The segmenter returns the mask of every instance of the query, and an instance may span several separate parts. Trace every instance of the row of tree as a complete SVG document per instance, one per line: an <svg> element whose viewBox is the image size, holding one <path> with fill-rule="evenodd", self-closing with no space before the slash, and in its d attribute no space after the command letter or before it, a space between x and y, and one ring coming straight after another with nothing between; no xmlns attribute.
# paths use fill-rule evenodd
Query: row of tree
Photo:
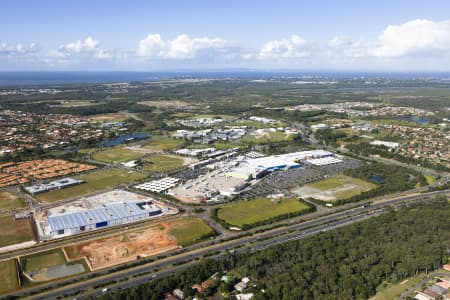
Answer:
<svg viewBox="0 0 450 300"><path fill-rule="evenodd" d="M193 296L197 293L191 288L193 284L204 281L217 271L226 271L239 277L248 276L256 285L247 291L256 293L254 299L368 299L376 293L376 288L383 282L397 282L421 272L428 272L440 268L442 264L447 263L450 252L450 204L445 197L428 203L415 204L397 211L391 210L377 217L350 225L337 230L323 233L307 238L278 245L256 253L247 252L233 255L224 255L219 260L207 259L169 277L100 297L104 299L161 299L164 293L180 287L188 298ZM207 289L200 297L211 295L223 288L219 287Z"/></svg>

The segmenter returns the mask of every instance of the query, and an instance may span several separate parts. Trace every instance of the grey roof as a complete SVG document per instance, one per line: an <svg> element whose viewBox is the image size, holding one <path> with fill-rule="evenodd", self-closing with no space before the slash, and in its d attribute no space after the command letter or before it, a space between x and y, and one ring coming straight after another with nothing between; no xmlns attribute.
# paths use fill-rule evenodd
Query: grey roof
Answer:
<svg viewBox="0 0 450 300"><path fill-rule="evenodd" d="M48 191L55 189L62 188L74 185L83 183L84 181L70 177L66 177L66 178L55 180L48 183L38 184L27 187L25 187L25 190L32 194L40 193Z"/></svg>
<svg viewBox="0 0 450 300"><path fill-rule="evenodd" d="M446 289L440 286L434 285L433 285L428 288L428 289L440 295L441 295L446 292Z"/></svg>
<svg viewBox="0 0 450 300"><path fill-rule="evenodd" d="M52 232L65 229L72 229L108 221L137 216L151 212L155 212L161 210L157 207L149 204L149 208L141 208L138 204L143 202L127 202L123 203L115 203L92 209L81 212L66 213L62 214L48 216L48 222Z"/></svg>

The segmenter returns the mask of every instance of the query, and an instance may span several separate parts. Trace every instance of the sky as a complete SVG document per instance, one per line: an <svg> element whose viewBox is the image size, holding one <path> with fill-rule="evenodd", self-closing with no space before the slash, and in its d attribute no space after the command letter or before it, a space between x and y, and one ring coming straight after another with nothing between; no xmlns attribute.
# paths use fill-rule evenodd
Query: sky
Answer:
<svg viewBox="0 0 450 300"><path fill-rule="evenodd" d="M352 0L291 0L239 0L162 0L158 1L122 0L15 0L0 2L0 71L22 70L27 71L56 70L110 70L153 71L239 69L276 70L344 70L373 71L450 71L450 0L374 0L370 1Z"/></svg>

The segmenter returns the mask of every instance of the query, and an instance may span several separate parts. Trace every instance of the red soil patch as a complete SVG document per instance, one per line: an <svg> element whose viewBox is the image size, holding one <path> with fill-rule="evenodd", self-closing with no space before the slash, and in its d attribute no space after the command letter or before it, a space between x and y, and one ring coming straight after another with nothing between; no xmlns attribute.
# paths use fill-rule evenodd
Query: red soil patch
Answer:
<svg viewBox="0 0 450 300"><path fill-rule="evenodd" d="M135 260L139 257L144 257L156 255L170 251L178 248L178 243L176 239L168 233L171 227L174 223L163 222L155 226L143 230L126 233L71 246L65 248L68 256L71 260L83 257L86 257L90 265L93 270L112 266L130 261Z"/></svg>

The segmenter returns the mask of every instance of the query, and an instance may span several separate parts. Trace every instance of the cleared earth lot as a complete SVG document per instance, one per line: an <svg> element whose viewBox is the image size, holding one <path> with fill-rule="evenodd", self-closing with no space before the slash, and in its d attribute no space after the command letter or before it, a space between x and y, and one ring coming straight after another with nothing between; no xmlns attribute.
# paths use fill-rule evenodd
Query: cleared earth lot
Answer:
<svg viewBox="0 0 450 300"><path fill-rule="evenodd" d="M5 216L0 216L0 247L16 244L24 242L31 241L35 240L35 238L31 222L29 219L15 220L13 218L10 214Z"/></svg>
<svg viewBox="0 0 450 300"><path fill-rule="evenodd" d="M311 210L311 206L310 205L295 198L277 200L265 198L259 198L251 200L235 202L222 206L217 209L217 217L221 220L232 226L235 226L240 228L246 226L250 226L279 217L286 216L287 218L290 214L294 215Z"/></svg>
<svg viewBox="0 0 450 300"><path fill-rule="evenodd" d="M70 260L71 259L78 259L86 257L92 269L99 269L131 261L143 257L153 256L177 249L181 246L185 246L197 242L210 235L213 234L213 230L201 220L197 218L185 218L181 219L154 224L146 228L132 231L82 243L71 245L64 248Z"/></svg>
<svg viewBox="0 0 450 300"><path fill-rule="evenodd" d="M17 209L21 208L26 207L26 203L23 199L16 195L7 191L0 191L0 211L4 211Z"/></svg>
<svg viewBox="0 0 450 300"><path fill-rule="evenodd" d="M53 202L61 200L73 198L86 195L92 193L105 189L114 187L120 184L127 183L125 184L131 183L146 177L146 175L139 172L129 171L122 169L110 169L106 169L93 172L75 177L77 179L85 180L85 183L67 188L37 195L37 197L40 201L47 202Z"/></svg>

